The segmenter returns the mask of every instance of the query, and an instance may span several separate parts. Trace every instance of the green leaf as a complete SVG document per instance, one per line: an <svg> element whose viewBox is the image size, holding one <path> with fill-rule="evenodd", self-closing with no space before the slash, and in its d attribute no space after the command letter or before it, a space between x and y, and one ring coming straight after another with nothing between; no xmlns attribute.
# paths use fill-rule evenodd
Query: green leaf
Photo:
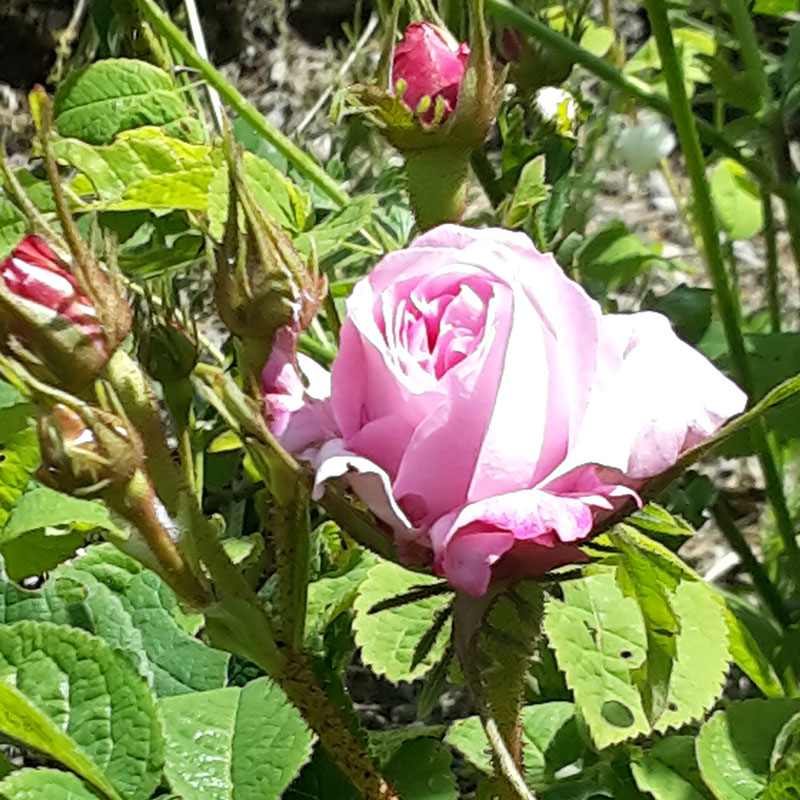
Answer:
<svg viewBox="0 0 800 800"><path fill-rule="evenodd" d="M371 195L363 195L352 199L344 208L336 212L307 232L295 237L294 244L299 253L306 258L310 257L313 248L320 260L341 248L350 237L369 224L376 204L376 198Z"/></svg>
<svg viewBox="0 0 800 800"><path fill-rule="evenodd" d="M597 296L606 294L624 285L657 264L662 266L669 263L659 256L660 247L645 244L638 236L630 232L623 222L615 219L586 240L576 254L577 264L581 275L592 293Z"/></svg>
<svg viewBox="0 0 800 800"><path fill-rule="evenodd" d="M183 209L206 211L209 205L209 190L216 171L222 162L222 151L205 145L191 144L166 135L159 128L146 127L121 133L113 143L105 146L93 146L77 139L64 138L54 142L54 152L58 158L80 170L91 182L97 196L96 207L106 211L154 210L159 209Z"/></svg>
<svg viewBox="0 0 800 800"><path fill-rule="evenodd" d="M625 594L635 597L639 604L646 630L648 645L646 662L633 675L642 696L645 710L654 729L662 731L671 726L677 727L704 714L721 694L729 659L726 622L721 598L670 551L627 525L619 525L608 537L619 550L618 582Z"/></svg>
<svg viewBox="0 0 800 800"><path fill-rule="evenodd" d="M503 226L511 228L519 227L525 224L531 211L548 198L550 188L545 181L545 155L539 155L526 163L522 169L513 195L509 201L503 217Z"/></svg>
<svg viewBox="0 0 800 800"><path fill-rule="evenodd" d="M358 793L336 764L321 746L316 746L311 761L303 768L297 779L288 789L283 800L322 800L327 797L333 800L363 800L362 796Z"/></svg>
<svg viewBox="0 0 800 800"><path fill-rule="evenodd" d="M28 577L41 575L51 570L74 555L76 550L84 544L84 532L79 529L60 530L55 528L49 528L30 531L9 539L0 533L0 551L5 561L6 571L11 580L18 582Z"/></svg>
<svg viewBox="0 0 800 800"><path fill-rule="evenodd" d="M752 11L756 14L767 14L775 16L783 16L797 11L797 7L796 0L755 0Z"/></svg>
<svg viewBox="0 0 800 800"><path fill-rule="evenodd" d="M696 742L697 757L703 779L717 800L755 800L767 787L770 764L770 758L776 738L787 721L800 710L800 699L777 698L765 700L751 700L730 704L726 709L718 711L703 726Z"/></svg>
<svg viewBox="0 0 800 800"><path fill-rule="evenodd" d="M332 621L344 611L352 607L357 595L359 587L366 578L370 569L378 563L378 559L367 551L362 551L358 559L351 568L341 574L325 576L309 584L306 619L306 640L309 645L326 630Z"/></svg>
<svg viewBox="0 0 800 800"><path fill-rule="evenodd" d="M27 223L25 218L10 201L0 195L0 260L4 260L24 236L27 228Z"/></svg>
<svg viewBox="0 0 800 800"><path fill-rule="evenodd" d="M778 676L770 660L765 654L760 643L748 626L741 605L726 598L728 602L725 610L731 654L734 661L762 692L767 697L780 697L784 693Z"/></svg>
<svg viewBox="0 0 800 800"><path fill-rule="evenodd" d="M96 62L85 68L71 73L59 87L54 98L54 119L57 130L63 137L72 137L98 145L110 143L119 132L147 125L165 125L188 117L183 97L176 89L173 79L164 71L146 62L128 59L109 59Z"/></svg>
<svg viewBox="0 0 800 800"><path fill-rule="evenodd" d="M58 568L44 587L44 593L57 621L72 622L85 619L91 630L114 646L126 650L143 675L151 680L155 693L162 697L217 688L225 684L229 655L209 647L188 634L180 625L180 606L175 595L158 576L110 545L89 548L86 554L69 565ZM64 587L79 587L83 598L78 604L64 595Z"/></svg>
<svg viewBox="0 0 800 800"><path fill-rule="evenodd" d="M32 591L22 589L4 579L0 579L0 622L12 622L22 619L44 620L80 627L102 638L114 649L124 652L160 697L218 688L226 684L228 655L207 646L190 635L182 625L184 615L173 592L154 574L109 544L89 547L85 554L68 565L59 566L40 590Z"/></svg>
<svg viewBox="0 0 800 800"><path fill-rule="evenodd" d="M112 798L121 797L108 782L100 769L70 737L44 713L38 709L23 695L12 686L0 682L0 732L26 746L57 760L83 777ZM0 788L6 786L4 781Z"/></svg>
<svg viewBox="0 0 800 800"><path fill-rule="evenodd" d="M384 769L386 778L404 800L457 800L459 794L455 776L451 770L452 754L446 746L434 739L421 737L405 742Z"/></svg>
<svg viewBox="0 0 800 800"><path fill-rule="evenodd" d="M779 772L771 778L763 795L761 796L762 800L798 800L800 797L800 764Z"/></svg>
<svg viewBox="0 0 800 800"><path fill-rule="evenodd" d="M690 736L670 736L656 743L654 747L640 759L631 763L631 770L638 787L642 792L648 792L657 800L711 800L711 796L703 783L696 761L694 739Z"/></svg>
<svg viewBox="0 0 800 800"><path fill-rule="evenodd" d="M672 550L676 550L696 533L694 529L683 519L672 514L662 507L655 503L649 503L626 519L626 523L631 526L643 531Z"/></svg>
<svg viewBox="0 0 800 800"><path fill-rule="evenodd" d="M0 671L6 688L13 686L18 694L47 717L53 726L75 744L65 752L57 740L53 749L44 752L56 759L67 758L74 763L63 762L75 770L81 752L95 767L82 775L104 791L109 783L126 800L147 800L158 783L163 763L163 740L153 698L147 686L126 659L116 653L104 642L81 631L44 622L20 622L0 627ZM44 744L41 738L28 742L26 729L16 729L3 732L37 748ZM99 769L108 781L100 784ZM9 708L4 702L0 708Z"/></svg>
<svg viewBox="0 0 800 800"><path fill-rule="evenodd" d="M724 158L719 160L711 172L710 185L712 196L721 221L731 238L736 239L749 239L763 228L763 211L758 187L748 176L744 167L732 159Z"/></svg>
<svg viewBox="0 0 800 800"><path fill-rule="evenodd" d="M80 525L89 528L101 528L114 531L116 527L111 520L107 509L102 502L85 500L67 495L44 486L35 486L20 497L0 537L0 543L37 528Z"/></svg>
<svg viewBox="0 0 800 800"><path fill-rule="evenodd" d="M706 288L692 287L681 284L664 295L656 296L651 290L645 297L641 308L657 311L666 315L670 320L677 335L691 344L698 344L711 323L712 317L712 290Z"/></svg>
<svg viewBox="0 0 800 800"><path fill-rule="evenodd" d="M256 200L271 218L291 230L302 231L306 226L308 219L312 212L311 202L308 196L287 177L266 160L246 152L243 162L244 174Z"/></svg>
<svg viewBox="0 0 800 800"><path fill-rule="evenodd" d="M563 583L564 602L553 599L547 601L544 627L559 664L589 727L593 740L599 749L650 730L635 678L635 672L644 664L647 653L647 639L641 612L635 599L624 594L617 584L613 571L602 571L579 580Z"/></svg>
<svg viewBox="0 0 800 800"><path fill-rule="evenodd" d="M97 795L90 791L75 775L51 769L26 769L20 770L8 776L0 782L0 796L6 800L97 800Z"/></svg>
<svg viewBox="0 0 800 800"><path fill-rule="evenodd" d="M436 596L369 615L370 608L377 603L390 597L403 594L413 588L438 583L437 578L412 572L392 563L381 562L371 568L365 580L361 583L354 607L356 614L354 624L356 644L361 647L362 660L376 672L395 682L413 680L425 674L441 658L450 635L450 622L445 624L443 631L423 661L415 668L411 669L415 647L430 626L433 616L450 602L447 597Z"/></svg>
<svg viewBox="0 0 800 800"><path fill-rule="evenodd" d="M11 513L22 494L39 462L39 452L38 441L33 421L34 408L26 403L0 407L0 530L5 526Z"/></svg>
<svg viewBox="0 0 800 800"><path fill-rule="evenodd" d="M186 800L278 800L310 756L313 736L300 716L277 685L266 677L248 683L243 689L233 687L164 699L160 702L166 737L166 774L172 788Z"/></svg>
<svg viewBox="0 0 800 800"><path fill-rule="evenodd" d="M521 713L525 774L527 783L535 788L551 781L554 772L580 758L583 746L575 726L575 706L569 702L555 701L524 707ZM492 770L489 745L479 718L475 716L457 721L451 725L445 738L446 742L458 750L479 769L487 774L491 774Z"/></svg>

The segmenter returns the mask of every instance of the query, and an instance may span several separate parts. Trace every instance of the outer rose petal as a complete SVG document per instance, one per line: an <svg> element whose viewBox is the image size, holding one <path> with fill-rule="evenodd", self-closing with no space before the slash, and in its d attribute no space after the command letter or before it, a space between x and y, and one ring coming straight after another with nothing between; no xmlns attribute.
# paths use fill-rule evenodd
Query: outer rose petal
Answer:
<svg viewBox="0 0 800 800"><path fill-rule="evenodd" d="M330 373L310 358L302 354L295 355L297 333L287 326L278 331L268 360L262 372L262 387L267 419L270 429L279 439L284 448L293 453L307 455L305 451L339 434L330 406Z"/></svg>
<svg viewBox="0 0 800 800"><path fill-rule="evenodd" d="M484 594L492 577L494 567L503 559L505 577L528 577L541 575L559 565L582 560L582 556L575 543L587 537L591 532L593 521L591 509L584 501L575 498L559 497L537 489L527 489L501 495L468 505L456 514L448 514L432 526L431 535L435 555L434 568L445 576L456 587L477 596Z"/></svg>
<svg viewBox="0 0 800 800"><path fill-rule="evenodd" d="M392 492L391 481L387 473L376 464L347 450L341 438L326 442L315 459L316 472L313 493L314 500L323 496L325 482L334 478L341 478L369 508L375 516L389 527L401 558L407 562L419 560L420 542L410 522L396 502Z"/></svg>
<svg viewBox="0 0 800 800"><path fill-rule="evenodd" d="M746 402L746 395L703 356L677 337L666 318L654 311L627 315L608 315L603 318L605 364L601 365L575 446L555 474L562 475L577 467L594 464L617 469L635 482L659 474L672 466L683 451L715 433L727 419L742 411Z"/></svg>

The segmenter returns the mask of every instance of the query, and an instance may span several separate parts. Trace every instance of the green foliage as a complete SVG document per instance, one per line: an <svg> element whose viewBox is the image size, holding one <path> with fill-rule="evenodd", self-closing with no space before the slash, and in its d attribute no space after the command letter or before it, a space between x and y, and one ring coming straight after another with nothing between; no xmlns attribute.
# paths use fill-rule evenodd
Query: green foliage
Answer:
<svg viewBox="0 0 800 800"><path fill-rule="evenodd" d="M764 700L751 700L731 704L723 710L717 711L701 729L696 745L698 761L703 778L717 800L752 800L760 796L767 786L770 769L770 760L775 741L784 725L800 710L800 700L783 698Z"/></svg>
<svg viewBox="0 0 800 800"><path fill-rule="evenodd" d="M6 800L96 800L96 795L92 792L74 775L50 769L23 769L12 774L0 782L0 795Z"/></svg>
<svg viewBox="0 0 800 800"><path fill-rule="evenodd" d="M174 593L155 575L108 544L89 548L85 554L70 564L58 567L39 591L23 590L6 581L0 584L0 621L9 622L25 619L43 620L80 627L101 638L117 651L123 652L160 697L218 688L225 685L228 656L205 645L187 633L181 625L183 616Z"/></svg>
<svg viewBox="0 0 800 800"><path fill-rule="evenodd" d="M674 735L661 740L647 753L641 759L631 762L631 769L638 788L644 792L648 792L657 800L713 800L702 780L698 768L694 749L695 745L693 737Z"/></svg>
<svg viewBox="0 0 800 800"><path fill-rule="evenodd" d="M3 690L7 698L0 706L4 711L1 731L78 771L101 790L126 800L146 800L157 785L163 764L163 740L154 701L145 681L138 675L127 659L115 652L103 641L82 631L45 622L29 621L0 626L0 675L4 677Z"/></svg>
<svg viewBox="0 0 800 800"><path fill-rule="evenodd" d="M416 666L412 667L416 645L431 625L434 615L447 605L448 599L437 596L370 614L370 609L377 603L420 586L424 587L438 582L435 578L415 573L388 562L381 562L371 568L365 580L361 583L354 606L356 614L354 622L356 642L361 648L362 660L376 672L395 682L414 680L429 671L443 654L451 626L447 623L426 657Z"/></svg>
<svg viewBox="0 0 800 800"><path fill-rule="evenodd" d="M549 600L544 628L598 749L650 731L663 731L701 717L719 696L729 659L724 609L720 598L665 548L627 526L618 526L609 538L618 551L617 566L564 585L564 601Z"/></svg>
<svg viewBox="0 0 800 800"><path fill-rule="evenodd" d="M14 507L22 495L32 474L39 462L39 450L37 438L32 418L33 407L25 402L9 388L3 391L4 401L0 406L0 530L5 526Z"/></svg>
<svg viewBox="0 0 800 800"><path fill-rule="evenodd" d="M56 127L62 136L76 138L95 145L109 144L119 132L147 125L164 125L187 136L195 127L188 116L184 100L173 80L166 72L146 62L128 59L108 59L74 72L60 85L54 100L54 114Z"/></svg>
<svg viewBox="0 0 800 800"><path fill-rule="evenodd" d="M26 222L24 216L18 211L14 205L3 196L0 196L0 260L5 259L15 246L22 238L26 229Z"/></svg>
<svg viewBox="0 0 800 800"><path fill-rule="evenodd" d="M604 297L609 292L619 288L656 265L669 267L671 263L660 258L660 247L646 244L621 221L617 220L609 223L585 241L577 252L575 258L579 272L588 290L597 297Z"/></svg>
<svg viewBox="0 0 800 800"><path fill-rule="evenodd" d="M556 771L578 760L585 748L578 731L573 703L555 701L524 707L521 714L525 776L529 785L534 788L546 785L551 782ZM491 762L489 746L479 717L471 717L453 722L444 740L458 750L477 768L487 774L491 774Z"/></svg>
<svg viewBox="0 0 800 800"><path fill-rule="evenodd" d="M430 738L420 737L404 742L385 768L385 776L404 800L457 800L459 794L455 777L450 769L452 758L451 751L440 742Z"/></svg>
<svg viewBox="0 0 800 800"><path fill-rule="evenodd" d="M722 223L732 239L749 239L760 231L763 225L763 214L761 200L757 185L749 178L743 166L728 158L718 161L711 172L710 183L712 195Z"/></svg>
<svg viewBox="0 0 800 800"><path fill-rule="evenodd" d="M171 787L186 800L278 800L311 755L312 734L295 708L289 704L280 688L267 678L260 678L241 688L232 687L162 699L160 703L166 738L166 774Z"/></svg>

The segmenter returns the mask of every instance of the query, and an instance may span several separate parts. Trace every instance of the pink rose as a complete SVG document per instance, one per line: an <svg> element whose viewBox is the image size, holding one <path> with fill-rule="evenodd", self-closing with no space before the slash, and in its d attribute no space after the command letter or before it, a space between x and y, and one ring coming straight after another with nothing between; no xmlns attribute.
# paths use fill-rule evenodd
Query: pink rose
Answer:
<svg viewBox="0 0 800 800"><path fill-rule="evenodd" d="M0 265L0 331L18 338L25 348L33 352L66 380L76 378L76 364L88 381L103 367L110 355L109 347L95 308L67 267L41 237L30 235L23 239Z"/></svg>
<svg viewBox="0 0 800 800"><path fill-rule="evenodd" d="M413 23L407 28L403 40L395 47L392 71L392 85L396 86L398 80L405 81L406 87L402 95L403 102L412 110L416 110L423 97L431 98L431 106L422 116L424 121L430 123L434 118L437 98L441 97L444 103L444 119L456 108L459 91L471 50L467 44L456 42L448 32L428 23Z"/></svg>
<svg viewBox="0 0 800 800"><path fill-rule="evenodd" d="M589 536L598 518L616 510L645 480L668 469L684 450L709 436L745 405L745 395L696 351L677 338L666 318L652 312L606 316L578 284L566 278L551 255L539 253L524 234L497 229L475 230L447 224L424 234L407 249L389 254L355 288L349 299L329 395L318 376L290 384L282 372L284 415L276 429L285 445L315 465L317 493L326 480L340 476L390 530L402 560L429 564L456 587L480 596L492 578L534 576L583 557L578 545ZM274 408L282 388L267 383L268 406Z"/></svg>

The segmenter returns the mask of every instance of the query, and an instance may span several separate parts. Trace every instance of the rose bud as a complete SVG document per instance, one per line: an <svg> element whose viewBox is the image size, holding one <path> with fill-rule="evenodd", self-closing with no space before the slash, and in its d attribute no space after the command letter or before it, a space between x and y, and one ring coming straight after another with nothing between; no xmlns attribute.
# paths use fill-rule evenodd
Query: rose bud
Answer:
<svg viewBox="0 0 800 800"><path fill-rule="evenodd" d="M647 481L671 468L684 451L714 434L727 419L744 408L746 396L707 360L675 335L667 318L652 312L606 315L580 285L567 278L552 256L539 253L525 234L499 229L476 230L446 224L418 238L409 248L389 254L352 290L328 389L323 377L307 374L307 381L276 370L268 404L272 428L284 446L315 467L317 497L328 480L340 478L390 531L400 560L428 566L458 589L480 596L493 580L539 576L560 565L587 560L580 546L602 521L634 499Z"/></svg>
<svg viewBox="0 0 800 800"><path fill-rule="evenodd" d="M278 331L287 327L298 333L306 329L313 319L325 291L325 280L309 267L297 252L288 236L258 203L246 183L232 140L229 144L228 164L230 176L229 210L223 242L217 253L217 269L215 277L215 294L217 309L224 323L241 341L238 353L241 367L254 389L258 390L259 376ZM244 231L239 228L239 206L244 212Z"/></svg>
<svg viewBox="0 0 800 800"><path fill-rule="evenodd" d="M42 460L39 477L42 482L57 490L76 495L90 495L99 493L110 487L115 488L124 487L145 464L143 446L137 433L121 419L106 411L86 406L78 410L59 404L38 418L38 431Z"/></svg>
<svg viewBox="0 0 800 800"><path fill-rule="evenodd" d="M466 43L459 43L445 30L424 22L411 24L406 31L403 40L396 46L393 57L392 81L398 96L411 111L417 111L422 103L428 107L421 114L422 120L429 124L437 117L439 122L445 120L455 108L471 49ZM440 111L436 114L438 104Z"/></svg>
<svg viewBox="0 0 800 800"><path fill-rule="evenodd" d="M500 93L495 81L482 0L470 2L471 32L469 44L456 42L447 31L425 22L410 25L400 43L389 42L385 52L394 53L382 63L378 83L352 86L345 97L350 110L365 115L405 157L408 191L418 227L423 230L442 222L459 220L463 214L469 163L473 150L481 146L496 115Z"/></svg>
<svg viewBox="0 0 800 800"><path fill-rule="evenodd" d="M17 356L22 356L71 388L80 388L96 377L128 331L130 316L121 305L114 327L102 324L96 304L91 301L69 269L40 237L31 235L22 240L0 266L0 328ZM101 284L93 289L108 302L112 301L113 288L105 276L100 272L96 277Z"/></svg>

